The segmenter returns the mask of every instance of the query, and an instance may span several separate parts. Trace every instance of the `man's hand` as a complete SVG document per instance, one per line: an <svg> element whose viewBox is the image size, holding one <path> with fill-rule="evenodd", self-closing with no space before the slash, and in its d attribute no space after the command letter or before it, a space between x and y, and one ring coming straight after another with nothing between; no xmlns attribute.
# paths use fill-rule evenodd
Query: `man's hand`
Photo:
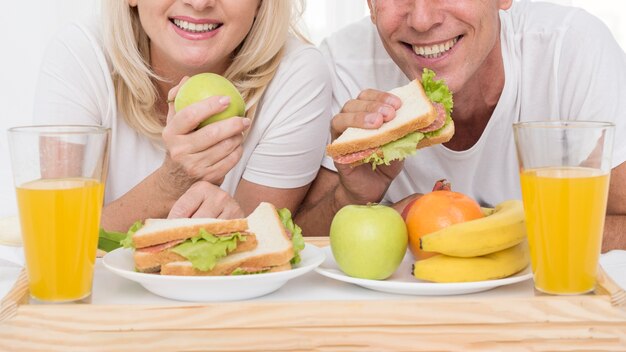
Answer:
<svg viewBox="0 0 626 352"><path fill-rule="evenodd" d="M390 184L403 168L403 162L396 161L388 165L380 165L374 171L369 163L353 167L335 163L340 179L340 185L337 190L337 196L341 199L340 203L349 204L365 204L369 202L377 202L381 200ZM361 92L357 98L349 101L344 105L340 113L333 118L331 125L331 132L334 140L349 127L355 127L367 129L377 129L385 122L392 120L402 103L400 99L389 93L370 89Z"/></svg>
<svg viewBox="0 0 626 352"><path fill-rule="evenodd" d="M173 206L167 218L184 218L191 217L196 218L200 217L229 219L236 218L243 218L244 214L238 203L226 192L217 186L205 181L198 181L191 186L180 198Z"/></svg>

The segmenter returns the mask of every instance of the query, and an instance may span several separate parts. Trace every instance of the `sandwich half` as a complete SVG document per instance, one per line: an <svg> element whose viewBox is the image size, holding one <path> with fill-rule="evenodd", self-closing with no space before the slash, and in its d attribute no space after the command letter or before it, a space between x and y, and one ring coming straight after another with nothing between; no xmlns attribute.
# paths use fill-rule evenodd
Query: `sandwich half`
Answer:
<svg viewBox="0 0 626 352"><path fill-rule="evenodd" d="M435 73L428 69L424 69L421 82L416 79L404 86L396 88L389 92L402 99L402 105L396 112L396 117L390 121L386 122L378 129L348 128L335 140L326 149L328 155L338 164L348 164L354 166L364 163L370 163L374 169L379 165L389 165L392 160L401 160L415 153L417 149L449 141L454 133L454 124L451 117L453 104L452 95L443 80L434 80Z"/></svg>
<svg viewBox="0 0 626 352"><path fill-rule="evenodd" d="M213 270L201 270L197 268L189 261L177 261L168 263L161 266L161 274L170 275L234 275L263 273L287 270L291 269L292 259L296 256L298 249L294 247L292 240L293 235L282 222L278 211L272 204L263 202L247 217L249 231L255 233L257 246L253 249L230 254L220 259Z"/></svg>
<svg viewBox="0 0 626 352"><path fill-rule="evenodd" d="M163 264L175 261L191 261L197 267L203 270L209 270L215 267L220 258L232 253L247 251L254 249L257 244L255 235L248 231L248 224L246 219L237 219L229 220L195 218L191 219L147 219L144 225L131 235L130 242L125 245L134 247L135 251L133 255L137 272L160 273Z"/></svg>

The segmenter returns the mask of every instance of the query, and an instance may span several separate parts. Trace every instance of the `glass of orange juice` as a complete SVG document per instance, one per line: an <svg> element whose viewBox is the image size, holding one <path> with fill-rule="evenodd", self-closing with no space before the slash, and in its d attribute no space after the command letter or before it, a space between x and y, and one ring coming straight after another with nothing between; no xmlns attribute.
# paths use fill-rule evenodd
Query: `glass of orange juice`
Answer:
<svg viewBox="0 0 626 352"><path fill-rule="evenodd" d="M601 248L608 194L614 129L613 124L605 122L569 121L546 121L542 122L524 122L513 125L520 171L520 179L535 288L543 293L554 294L583 294L594 290L598 263Z"/></svg>
<svg viewBox="0 0 626 352"><path fill-rule="evenodd" d="M108 162L109 130L98 126L28 126L11 128L8 133L14 179L31 297L40 302L63 302L88 301L91 293L101 211L103 202L104 185Z"/></svg>

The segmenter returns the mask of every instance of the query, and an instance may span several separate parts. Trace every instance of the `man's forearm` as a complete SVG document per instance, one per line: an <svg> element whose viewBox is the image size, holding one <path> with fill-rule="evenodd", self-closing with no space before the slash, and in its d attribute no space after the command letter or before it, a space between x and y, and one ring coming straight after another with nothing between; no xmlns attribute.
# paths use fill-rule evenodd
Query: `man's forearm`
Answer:
<svg viewBox="0 0 626 352"><path fill-rule="evenodd" d="M331 224L335 214L343 205L337 198L338 184L326 191L326 194L314 202L309 202L305 201L301 206L295 218L295 222L302 228L304 236L328 236Z"/></svg>
<svg viewBox="0 0 626 352"><path fill-rule="evenodd" d="M306 196L294 217L294 221L303 229L303 236L327 236L334 216L343 206L352 203L346 193L341 186L338 174L325 168L321 168L315 180L311 186Z"/></svg>
<svg viewBox="0 0 626 352"><path fill-rule="evenodd" d="M626 215L607 215L606 217L604 231L602 250L603 253L614 249L619 249L626 250Z"/></svg>

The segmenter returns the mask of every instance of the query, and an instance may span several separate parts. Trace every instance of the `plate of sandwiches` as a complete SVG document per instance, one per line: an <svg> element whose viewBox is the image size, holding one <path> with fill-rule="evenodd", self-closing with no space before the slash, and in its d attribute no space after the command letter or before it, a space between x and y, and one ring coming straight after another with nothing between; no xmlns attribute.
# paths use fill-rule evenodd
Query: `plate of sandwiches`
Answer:
<svg viewBox="0 0 626 352"><path fill-rule="evenodd" d="M104 266L114 273L138 283L154 294L171 299L198 302L244 300L268 294L282 287L287 281L311 271L323 262L325 258L322 250L310 244L304 245L299 229L293 222L288 211L278 210L270 203L261 203L247 218L227 220L203 218L177 219L147 219L143 226L129 236L132 240L132 248L118 248L106 254L103 259Z"/></svg>

